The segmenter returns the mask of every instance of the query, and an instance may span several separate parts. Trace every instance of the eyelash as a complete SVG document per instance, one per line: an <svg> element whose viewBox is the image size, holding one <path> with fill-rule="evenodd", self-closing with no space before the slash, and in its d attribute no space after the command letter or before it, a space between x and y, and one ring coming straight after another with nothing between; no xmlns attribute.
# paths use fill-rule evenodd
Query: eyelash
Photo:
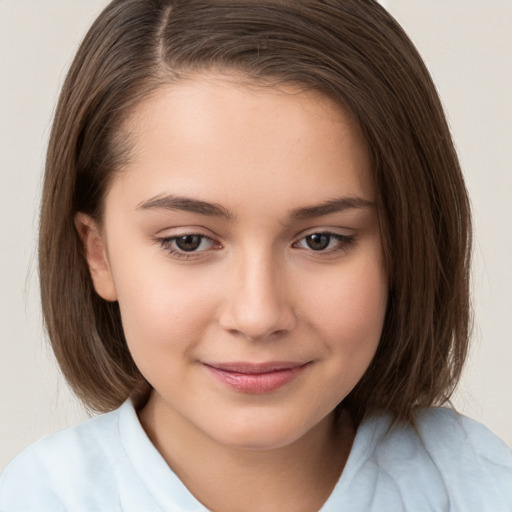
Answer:
<svg viewBox="0 0 512 512"><path fill-rule="evenodd" d="M181 235L172 237L158 238L157 240L164 250L174 257L186 260L194 259L200 257L204 251L196 251L198 250L187 251L175 247L175 242L180 239L184 239L190 237L196 237L200 238L200 245L206 242L210 242L214 246L220 246L220 244L216 243L213 239L205 235L197 233L188 233Z"/></svg>
<svg viewBox="0 0 512 512"><path fill-rule="evenodd" d="M317 236L324 237L329 237L329 244L330 246L333 239L337 242L335 247L328 248L317 250L310 248L303 248L304 250L308 250L314 253L324 254L330 254L335 253L341 251L345 251L349 249L351 245L353 245L355 241L355 235L342 235L338 233L327 231L318 231L316 232L310 233L302 237L296 242L294 242L293 246L298 248L298 244L303 241L311 237Z"/></svg>
<svg viewBox="0 0 512 512"><path fill-rule="evenodd" d="M303 250L325 255L335 253L342 251L346 251L355 243L355 236L351 235L343 235L328 231L318 231L303 236L291 245L294 247ZM199 247L205 242L211 243L213 247L219 248L220 244L216 243L213 239L205 235L197 233L187 233L182 235L173 237L157 238L156 240L164 250L172 256L181 259L187 260L196 259L202 257L204 252L210 249L199 251L196 249L190 251L186 251L175 246L176 240L183 239L190 237L196 237L200 238ZM299 247L299 244L309 238L310 237L321 236L329 237L329 245L331 245L333 239L337 242L335 247L316 250L309 247Z"/></svg>

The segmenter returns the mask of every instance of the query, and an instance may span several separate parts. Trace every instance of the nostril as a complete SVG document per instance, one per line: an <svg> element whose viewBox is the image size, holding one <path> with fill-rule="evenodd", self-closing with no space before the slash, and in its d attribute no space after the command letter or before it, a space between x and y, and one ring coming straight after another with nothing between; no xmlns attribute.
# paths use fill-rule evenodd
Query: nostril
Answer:
<svg viewBox="0 0 512 512"><path fill-rule="evenodd" d="M280 279L276 279L278 272L278 266L275 261L270 261L268 252L265 257L245 258L234 273L232 284L226 291L220 307L218 321L223 329L240 338L256 342L282 335L292 329L296 321L284 278L282 274Z"/></svg>

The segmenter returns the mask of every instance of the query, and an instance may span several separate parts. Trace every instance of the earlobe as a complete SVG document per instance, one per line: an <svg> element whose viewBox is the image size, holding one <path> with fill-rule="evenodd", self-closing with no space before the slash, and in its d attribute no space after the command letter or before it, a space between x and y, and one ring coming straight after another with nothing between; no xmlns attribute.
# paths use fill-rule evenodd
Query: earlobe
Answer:
<svg viewBox="0 0 512 512"><path fill-rule="evenodd" d="M117 294L111 272L104 240L98 225L91 217L83 213L76 213L74 220L75 226L82 242L86 259L94 286L97 293L104 299L108 301L117 301Z"/></svg>

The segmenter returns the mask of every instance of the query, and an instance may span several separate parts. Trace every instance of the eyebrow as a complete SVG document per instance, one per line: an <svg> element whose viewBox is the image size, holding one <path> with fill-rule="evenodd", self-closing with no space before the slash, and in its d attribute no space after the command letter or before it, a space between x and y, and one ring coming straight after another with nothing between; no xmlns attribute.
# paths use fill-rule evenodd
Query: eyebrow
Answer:
<svg viewBox="0 0 512 512"><path fill-rule="evenodd" d="M228 220L234 217L233 213L222 206L218 204L180 196L170 195L159 195L153 197L137 206L137 210L161 210L184 211L202 215L226 218Z"/></svg>
<svg viewBox="0 0 512 512"><path fill-rule="evenodd" d="M183 211L208 216L220 217L229 220L235 218L235 214L218 204L181 196L171 195L157 195L141 203L137 206L137 210L160 210ZM348 196L344 197L331 199L317 205L302 207L291 210L290 214L290 218L300 220L317 217L352 209L361 209L374 207L375 203L358 196Z"/></svg>
<svg viewBox="0 0 512 512"><path fill-rule="evenodd" d="M291 218L298 219L306 219L323 216L333 213L341 212L346 210L371 208L375 207L375 203L361 197L355 196L344 197L331 199L323 203L316 205L294 209L291 213Z"/></svg>

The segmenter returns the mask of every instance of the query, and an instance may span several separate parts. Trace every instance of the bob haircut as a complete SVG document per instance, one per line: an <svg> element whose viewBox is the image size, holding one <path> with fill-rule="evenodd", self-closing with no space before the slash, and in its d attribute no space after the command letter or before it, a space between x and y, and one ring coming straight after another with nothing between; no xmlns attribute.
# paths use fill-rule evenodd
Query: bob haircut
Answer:
<svg viewBox="0 0 512 512"><path fill-rule="evenodd" d="M467 351L470 328L469 283L471 228L469 203L461 171L437 92L424 63L400 25L374 0L114 0L96 20L82 43L67 76L56 111L47 157L40 223L39 260L43 314L53 349L63 372L74 391L89 409L102 412L114 409L130 396L140 407L151 390L131 358L125 342L118 303L101 300L94 289L74 219L77 212L87 213L101 225L103 201L110 182L130 157L130 145L122 126L135 107L160 87L208 71L221 72L241 82L269 88L289 83L321 92L352 113L362 129L372 163L385 264L390 285L387 311L378 351L362 379L340 405L358 419L371 406L389 410L397 420L414 421L414 409L446 403L458 381Z"/></svg>

